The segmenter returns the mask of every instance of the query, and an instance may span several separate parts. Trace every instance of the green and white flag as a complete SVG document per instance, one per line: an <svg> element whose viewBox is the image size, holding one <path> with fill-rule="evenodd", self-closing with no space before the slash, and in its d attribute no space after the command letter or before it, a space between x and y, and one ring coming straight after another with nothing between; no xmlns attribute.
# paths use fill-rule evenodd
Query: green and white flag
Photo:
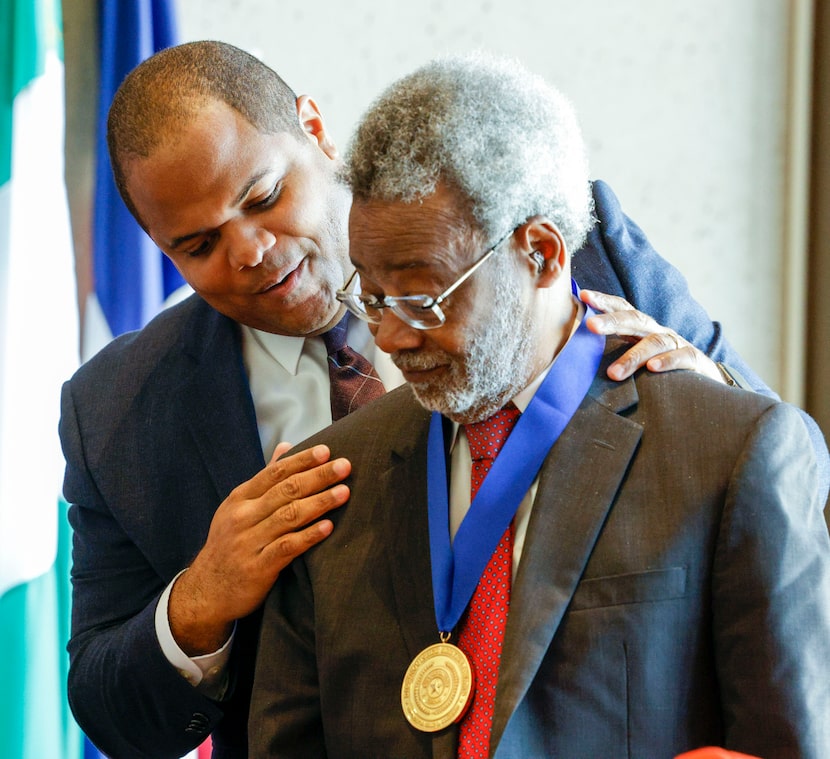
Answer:
<svg viewBox="0 0 830 759"><path fill-rule="evenodd" d="M57 498L61 487L63 463L57 435L60 386L78 364L78 332L74 267L63 171L63 72L58 21L60 16L54 0L0 0L3 16L0 23L4 36L0 65L3 80L0 122L0 596L12 586L45 573L54 561L57 536Z"/></svg>
<svg viewBox="0 0 830 759"><path fill-rule="evenodd" d="M76 756L77 732L66 709L65 686L66 564L56 564L63 462L57 434L60 386L78 364L78 334L74 266L63 172L63 71L58 0L0 0L0 653L0 755L12 759Z"/></svg>

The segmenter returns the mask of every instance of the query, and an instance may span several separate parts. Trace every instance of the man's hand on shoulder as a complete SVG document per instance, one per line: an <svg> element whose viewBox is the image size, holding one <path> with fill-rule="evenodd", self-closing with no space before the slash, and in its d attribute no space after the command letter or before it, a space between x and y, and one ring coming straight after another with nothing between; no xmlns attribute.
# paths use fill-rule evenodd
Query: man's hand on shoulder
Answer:
<svg viewBox="0 0 830 759"><path fill-rule="evenodd" d="M339 483L351 472L350 461L340 458L329 462L330 450L322 444L282 459L290 446L281 442L267 466L251 479L235 488L217 510L211 523L206 543L187 570L179 577L172 589L168 612L171 631L180 648L191 657L218 651L230 636L234 621L252 612L261 604L280 572L295 558L330 534L333 528L331 520L321 518L329 511L345 503L349 496L348 486Z"/></svg>
<svg viewBox="0 0 830 759"><path fill-rule="evenodd" d="M651 372L664 372L679 369L691 370L724 384L725 379L718 367L709 357L674 331L659 324L651 317L637 310L623 298L589 290L580 290L580 299L600 313L589 318L587 322L588 329L597 334L606 335L615 335L633 344L631 348L609 366L607 372L609 378L619 381L628 377L644 365Z"/></svg>

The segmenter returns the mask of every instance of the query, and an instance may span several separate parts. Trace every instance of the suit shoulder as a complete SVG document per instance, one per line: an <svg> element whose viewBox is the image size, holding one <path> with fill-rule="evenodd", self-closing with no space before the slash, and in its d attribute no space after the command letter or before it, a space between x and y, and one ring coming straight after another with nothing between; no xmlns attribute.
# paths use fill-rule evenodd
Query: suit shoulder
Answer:
<svg viewBox="0 0 830 759"><path fill-rule="evenodd" d="M609 364L625 351L627 344L617 340L609 340L591 391L595 400L613 412L622 414L653 430L661 428L682 432L682 437L691 438L697 435L718 434L718 430L745 435L755 426L761 417L768 415L768 419L789 418L798 420L797 427L806 430L799 411L794 406L762 394L725 385L691 371L680 370L655 374L643 368L623 382L614 382L607 377L606 370Z"/></svg>
<svg viewBox="0 0 830 759"><path fill-rule="evenodd" d="M751 391L724 385L690 371L680 371L658 374L647 372L638 373L635 380L639 399L632 417L643 424L646 434L655 432L678 449L695 450L702 445L716 447L725 452L740 453L751 440L768 451L777 446L814 460L815 454L806 425L799 410L791 404Z"/></svg>
<svg viewBox="0 0 830 759"><path fill-rule="evenodd" d="M368 443L381 437L390 442L397 439L405 440L411 438L413 429L427 424L430 414L416 400L409 385L404 384L369 404L357 410L303 442L300 447L305 448L318 444L326 444L334 450L347 448L359 450Z"/></svg>
<svg viewBox="0 0 830 759"><path fill-rule="evenodd" d="M642 403L647 399L666 405L673 404L677 407L690 409L722 405L735 408L745 408L750 415L761 413L771 406L782 402L769 396L720 383L693 371L679 370L664 372L652 372L644 368L640 369L630 378L621 382L612 381L607 375L608 366L624 354L631 344L614 337L607 338L604 353L590 392L604 405L621 408L618 396L622 396L629 403Z"/></svg>
<svg viewBox="0 0 830 759"><path fill-rule="evenodd" d="M161 312L142 329L124 334L116 337L79 368L68 382L78 390L92 385L100 391L115 386L134 385L153 371L172 352L185 349L185 333L201 322L200 331L204 331L205 340L217 321L223 318L200 298L194 295Z"/></svg>
<svg viewBox="0 0 830 759"><path fill-rule="evenodd" d="M684 403L700 410L722 408L729 408L738 413L754 418L773 406L789 407L789 404L762 394L740 388L731 387L692 371L682 370L660 373L654 373L647 370L639 370L635 376L636 385L641 398L651 397L658 398L665 404L673 402ZM790 407L795 412L795 407Z"/></svg>

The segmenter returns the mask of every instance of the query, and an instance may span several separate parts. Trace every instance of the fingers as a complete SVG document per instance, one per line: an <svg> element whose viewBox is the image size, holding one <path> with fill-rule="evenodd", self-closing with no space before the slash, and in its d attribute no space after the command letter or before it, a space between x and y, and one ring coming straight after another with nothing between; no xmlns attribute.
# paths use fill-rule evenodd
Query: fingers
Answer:
<svg viewBox="0 0 830 759"><path fill-rule="evenodd" d="M630 376L640 368L646 366L652 371L666 371L683 368L694 368L693 352L697 350L675 333L663 331L649 334L637 342L608 367L607 373L610 378L619 381Z"/></svg>
<svg viewBox="0 0 830 759"><path fill-rule="evenodd" d="M618 359L608 367L607 373L610 378L619 381L630 376L641 367L645 366L650 372L666 372L680 369L693 371L723 383L722 376L714 362L694 346L672 331L663 331L646 336L635 344Z"/></svg>
<svg viewBox="0 0 830 759"><path fill-rule="evenodd" d="M724 378L714 361L693 345L678 337L680 343L679 349L662 353L646 361L646 368L653 372L663 372L681 369L693 371L725 385Z"/></svg>
<svg viewBox="0 0 830 759"><path fill-rule="evenodd" d="M293 447L291 443L286 441L281 441L276 447L270 459L269 463L272 463L281 457L285 453Z"/></svg>
<svg viewBox="0 0 830 759"><path fill-rule="evenodd" d="M277 486L260 500L259 510L263 520L267 520L267 528L272 535L269 540L278 535L299 528L319 518L331 510L343 504L348 500L350 492L345 484L335 484L348 475L350 468L346 459L338 459L330 472L322 470L295 476Z"/></svg>
<svg viewBox="0 0 830 759"><path fill-rule="evenodd" d="M262 558L272 570L278 572L285 568L289 563L309 549L329 536L333 529L333 523L329 520L323 519L302 530L282 534L264 547L261 554Z"/></svg>
<svg viewBox="0 0 830 759"><path fill-rule="evenodd" d="M580 299L596 311L611 312L630 310L634 310L633 306L624 298L607 294L592 290L582 289L579 294Z"/></svg>
<svg viewBox="0 0 830 759"><path fill-rule="evenodd" d="M235 496L246 499L251 499L260 497L276 484L297 473L323 464L328 461L330 454L328 447L323 445L315 446L290 456L282 457L291 447L289 443L281 442L276 448L268 464L258 473L254 477L238 486L234 491Z"/></svg>
<svg viewBox="0 0 830 759"><path fill-rule="evenodd" d="M724 382L721 374L712 360L673 331L662 326L651 317L636 309L623 298L591 290L580 290L580 298L592 308L604 312L590 317L585 322L589 330L599 335L615 335L634 344L623 355L608 367L607 373L610 378L618 381L625 379L644 366L655 373L681 369L692 370L716 380Z"/></svg>
<svg viewBox="0 0 830 759"><path fill-rule="evenodd" d="M271 572L279 572L295 558L330 535L334 525L329 519L321 519L326 513L346 503L351 492L345 484L335 484L350 474L351 466L347 459L337 459L331 463L292 475L274 486L260 501L260 509L267 515L263 521L261 537L264 543L260 554Z"/></svg>
<svg viewBox="0 0 830 759"><path fill-rule="evenodd" d="M273 457L270 463L252 478L235 489L227 500L230 505L228 518L234 521L233 531L260 525L261 534L260 543L269 543L283 533L303 527L346 502L349 496L349 488L339 483L351 473L351 463L342 457L329 462L330 450L322 445L279 459Z"/></svg>
<svg viewBox="0 0 830 759"><path fill-rule="evenodd" d="M594 334L609 335L616 335L627 341L635 341L641 338L664 330L653 318L634 308L625 299L592 291L582 290L579 296L594 309L602 309L604 313L593 315L586 320L586 325Z"/></svg>
<svg viewBox="0 0 830 759"><path fill-rule="evenodd" d="M201 588L200 613L193 618L207 620L207 624L198 624L199 635L207 628L213 635L225 629L226 623L249 613L261 603L279 573L292 559L331 534L333 523L321 517L348 501L350 490L341 481L351 473L351 463L342 457L329 462L330 451L325 445L317 447L274 460L252 479L236 488L219 507L213 517L205 545L194 560L189 571L188 584ZM195 641L195 633L188 636Z"/></svg>

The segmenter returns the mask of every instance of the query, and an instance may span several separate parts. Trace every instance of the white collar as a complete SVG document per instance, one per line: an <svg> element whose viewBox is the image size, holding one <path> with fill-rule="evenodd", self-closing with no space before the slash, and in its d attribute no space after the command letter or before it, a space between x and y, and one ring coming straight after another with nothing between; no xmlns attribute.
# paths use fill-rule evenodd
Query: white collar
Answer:
<svg viewBox="0 0 830 759"><path fill-rule="evenodd" d="M296 375L300 358L306 338L299 336L290 336L271 333L252 328L242 324L243 340L251 340L279 364L286 371L292 375Z"/></svg>

